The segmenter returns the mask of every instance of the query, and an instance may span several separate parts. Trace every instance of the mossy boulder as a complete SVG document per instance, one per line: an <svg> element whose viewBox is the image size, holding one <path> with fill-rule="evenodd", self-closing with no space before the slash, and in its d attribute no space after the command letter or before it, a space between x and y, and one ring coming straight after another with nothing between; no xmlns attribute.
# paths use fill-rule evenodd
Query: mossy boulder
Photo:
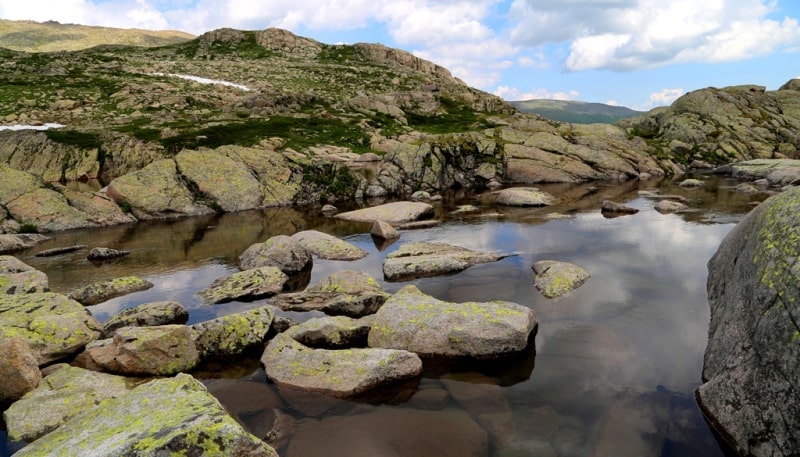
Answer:
<svg viewBox="0 0 800 457"><path fill-rule="evenodd" d="M191 326L193 340L200 354L201 358L234 356L240 354L246 350L262 345L266 342L275 314L271 306L262 307L236 314L232 314L211 320L195 324Z"/></svg>
<svg viewBox="0 0 800 457"><path fill-rule="evenodd" d="M285 334L278 334L267 346L261 358L261 362L269 379L279 385L292 387L303 390L322 393L338 397L351 397L380 386L418 376L422 369L422 362L415 354L403 350L362 348L336 350L308 348Z"/></svg>
<svg viewBox="0 0 800 457"><path fill-rule="evenodd" d="M497 193L496 204L507 206L530 207L547 206L552 205L555 200L553 196L537 188L527 187L518 187L501 190Z"/></svg>
<svg viewBox="0 0 800 457"><path fill-rule="evenodd" d="M368 339L369 347L400 349L427 356L490 358L526 349L530 334L538 327L533 309L506 301L453 303L439 300L423 293L411 284L394 294L374 316Z"/></svg>
<svg viewBox="0 0 800 457"><path fill-rule="evenodd" d="M286 235L277 235L262 243L256 243L247 248L239 257L239 266L243 270L267 266L274 266L290 276L312 267L313 261L312 257L308 250L297 241Z"/></svg>
<svg viewBox="0 0 800 457"><path fill-rule="evenodd" d="M741 455L767 456L800 454L800 401L800 372L797 368L800 352L800 300L798 292L800 245L800 188L795 188L768 199L748 214L726 237L709 263L708 292L711 315L708 344L703 363L703 383L697 391L699 404L714 429Z"/></svg>
<svg viewBox="0 0 800 457"><path fill-rule="evenodd" d="M137 387L126 394L107 400L88 412L72 419L57 429L19 451L18 456L86 455L134 455L144 457L153 457L167 454L190 455L216 455L277 457L277 453L264 442L247 432L232 418L228 415L218 401L208 393L203 385L189 375L181 374L173 378L154 380Z"/></svg>
<svg viewBox="0 0 800 457"><path fill-rule="evenodd" d="M578 288L591 278L589 273L579 266L570 263L548 260L542 260L533 264L532 268L536 275L534 285L545 297L552 299L561 297L569 292Z"/></svg>
<svg viewBox="0 0 800 457"><path fill-rule="evenodd" d="M8 431L9 438L16 441L21 440L32 441L54 430L69 420L94 408L103 400L119 396L131 390L140 381L119 376L97 372L71 366L64 366L43 379L40 385L11 406L3 415Z"/></svg>
<svg viewBox="0 0 800 457"><path fill-rule="evenodd" d="M27 341L40 366L72 355L82 350L85 345L99 337L102 326L81 304L62 295L48 292L40 293L9 295L0 295L0 339L20 337Z"/></svg>
<svg viewBox="0 0 800 457"><path fill-rule="evenodd" d="M314 230L306 230L294 234L290 237L297 241L313 254L322 259L333 260L342 260L346 261L357 260L367 256L367 252L342 239Z"/></svg>
<svg viewBox="0 0 800 457"><path fill-rule="evenodd" d="M114 298L140 291L146 290L153 287L153 283L134 276L130 276L101 281L76 289L69 294L70 298L77 301L86 306L95 305Z"/></svg>
<svg viewBox="0 0 800 457"><path fill-rule="evenodd" d="M278 268L274 266L266 266L250 269L219 278L212 283L210 287L199 292L200 296L208 303L216 304L239 300L249 301L272 296L282 291L289 278Z"/></svg>
<svg viewBox="0 0 800 457"><path fill-rule="evenodd" d="M332 349L360 347L366 346L368 336L371 325L371 319L355 319L345 316L329 316L318 318L313 318L287 329L284 334L309 347Z"/></svg>
<svg viewBox="0 0 800 457"><path fill-rule="evenodd" d="M210 199L224 211L237 211L261 207L264 200L260 183L243 162L234 160L229 157L214 150L184 150L174 158L179 171L183 176L195 185L200 193Z"/></svg>
<svg viewBox="0 0 800 457"><path fill-rule="evenodd" d="M389 296L375 279L365 273L349 270L333 273L318 283L312 285L302 292L277 296L271 301L285 311L309 311L318 310L330 315L343 315L353 317L359 317L375 313L383 304Z"/></svg>
<svg viewBox="0 0 800 457"><path fill-rule="evenodd" d="M385 279L389 281L401 281L418 278L457 273L477 264L498 261L506 256L489 252L475 251L462 247L440 243L422 242L414 242L402 245L396 250L387 255L382 266Z"/></svg>
<svg viewBox="0 0 800 457"><path fill-rule="evenodd" d="M421 202L394 202L376 206L337 214L335 217L344 220L372 222L380 220L390 223L398 223L414 221L428 217L433 216L434 212L434 208L429 204Z"/></svg>
<svg viewBox="0 0 800 457"><path fill-rule="evenodd" d="M103 334L105 338L113 337L114 332L119 328L126 327L147 327L176 324L184 324L188 321L189 313L180 303L172 301L164 301L141 304L135 307L126 309L112 317L103 324Z"/></svg>
<svg viewBox="0 0 800 457"><path fill-rule="evenodd" d="M49 282L46 274L26 264L15 257L11 256L0 255L0 294L9 294L26 293L45 292L49 292Z"/></svg>

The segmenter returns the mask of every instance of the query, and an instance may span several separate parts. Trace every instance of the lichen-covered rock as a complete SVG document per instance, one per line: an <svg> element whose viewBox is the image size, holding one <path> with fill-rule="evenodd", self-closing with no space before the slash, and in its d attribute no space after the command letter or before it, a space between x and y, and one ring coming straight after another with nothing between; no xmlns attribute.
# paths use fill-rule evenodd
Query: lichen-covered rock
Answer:
<svg viewBox="0 0 800 457"><path fill-rule="evenodd" d="M263 243L256 243L247 248L239 257L239 266L243 270L267 266L273 266L278 268L285 273L289 275L297 273L311 267L313 263L313 259L308 250L295 240L288 236L284 235L281 235L272 237Z"/></svg>
<svg viewBox="0 0 800 457"><path fill-rule="evenodd" d="M396 250L387 255L382 267L385 279L389 281L400 281L417 278L441 275L459 272L477 264L493 262L506 257L495 253L475 251L461 247L439 243L423 242L415 242L402 245Z"/></svg>
<svg viewBox="0 0 800 457"><path fill-rule="evenodd" d="M516 187L502 190L498 192L496 202L498 204L508 206L528 207L547 206L551 205L555 200L553 196L536 188L528 187Z"/></svg>
<svg viewBox="0 0 800 457"><path fill-rule="evenodd" d="M236 314L229 315L192 325L191 328L194 342L202 358L237 355L246 350L262 344L266 341L275 313L270 305Z"/></svg>
<svg viewBox="0 0 800 457"><path fill-rule="evenodd" d="M31 248L37 244L50 239L49 237L39 234L0 234L0 254L2 254Z"/></svg>
<svg viewBox="0 0 800 457"><path fill-rule="evenodd" d="M180 173L197 186L199 192L210 198L224 211L237 211L257 208L263 205L264 197L261 192L261 185L243 162L234 160L229 157L214 150L195 151L186 149L174 158Z"/></svg>
<svg viewBox="0 0 800 457"><path fill-rule="evenodd" d="M65 455L134 455L142 457L154 457L168 454L189 455L221 455L259 457L277 457L277 453L265 443L247 432L232 418L228 415L217 400L207 392L203 385L189 375L181 374L173 378L155 380L139 386L127 393L106 401L84 414L74 418L57 429L24 448L16 454L23 457Z"/></svg>
<svg viewBox="0 0 800 457"><path fill-rule="evenodd" d="M281 153L267 149L242 147L233 145L226 145L216 149L217 152L245 164L250 172L257 178L261 186L260 194L263 196L263 200L259 206L272 206L287 205L293 203L301 188L298 176L302 176L299 169L294 165Z"/></svg>
<svg viewBox="0 0 800 457"><path fill-rule="evenodd" d="M115 259L129 255L132 251L124 250L119 250L111 248L100 247L96 247L91 249L87 255L87 259L91 261L100 262Z"/></svg>
<svg viewBox="0 0 800 457"><path fill-rule="evenodd" d="M285 294L274 298L272 302L283 310L290 311L307 311L318 310L329 314L359 317L375 313L383 304L389 296L375 279L365 273L347 270L332 274L318 283L308 287L306 291L293 294Z"/></svg>
<svg viewBox="0 0 800 457"><path fill-rule="evenodd" d="M410 222L434 215L434 210L432 206L426 203L418 202L394 202L376 206L337 214L335 217L346 220L372 222L377 220L381 220L390 223Z"/></svg>
<svg viewBox="0 0 800 457"><path fill-rule="evenodd" d="M374 221L370 234L378 238L385 240L390 240L395 239L400 237L400 233L393 227L388 223L384 221L380 220Z"/></svg>
<svg viewBox="0 0 800 457"><path fill-rule="evenodd" d="M141 170L126 174L115 179L109 184L106 194L122 207L129 208L135 217L139 219L156 219L169 217L208 214L213 212L209 207L195 202L192 194L183 182L179 179L176 164L172 159L163 159L150 164Z"/></svg>
<svg viewBox="0 0 800 457"><path fill-rule="evenodd" d="M74 417L84 413L95 407L103 400L119 396L127 392L135 386L138 380L88 370L71 366L65 366L45 377L37 388L28 393L19 401L15 403L4 413L3 417L8 429L9 438L13 440L34 440L50 432Z"/></svg>
<svg viewBox="0 0 800 457"><path fill-rule="evenodd" d="M249 301L272 296L282 291L289 278L278 268L274 266L266 266L250 269L219 278L213 282L209 288L203 290L198 293L207 303L218 304L238 300Z"/></svg>
<svg viewBox="0 0 800 457"><path fill-rule="evenodd" d="M25 339L40 366L72 355L82 350L85 345L99 337L102 326L81 304L62 295L48 292L11 295L0 295L0 339L19 337Z"/></svg>
<svg viewBox="0 0 800 457"><path fill-rule="evenodd" d="M362 348L337 350L313 349L301 344L285 334L279 334L270 341L261 358L262 363L268 377L277 384L339 397L350 397L382 385L418 376L422 369L422 363L417 355L403 350Z"/></svg>
<svg viewBox="0 0 800 457"><path fill-rule="evenodd" d="M75 364L86 368L124 375L141 376L167 376L193 369L199 362L199 355L192 337L192 332L189 327L182 325L166 325L153 327L124 327L116 330L112 339L104 340L88 345L85 351L76 359Z"/></svg>
<svg viewBox="0 0 800 457"><path fill-rule="evenodd" d="M135 307L126 309L112 317L103 324L103 336L106 338L111 338L116 330L123 327L149 327L176 324L184 324L188 321L189 313L180 303L172 301L165 301L141 304Z"/></svg>
<svg viewBox="0 0 800 457"><path fill-rule="evenodd" d="M536 275L534 286L547 298L558 298L579 287L589 280L590 276L584 269L576 265L565 262L561 262L549 260L545 260L534 263L532 267Z"/></svg>
<svg viewBox="0 0 800 457"><path fill-rule="evenodd" d="M43 187L44 183L40 178L32 174L12 168L4 163L0 163L0 206L5 206L12 202L21 196Z"/></svg>
<svg viewBox="0 0 800 457"><path fill-rule="evenodd" d="M800 352L800 302L797 286L800 272L800 188L795 188L767 200L752 211L728 234L709 263L708 291L711 314L708 345L704 356L703 375L704 384L696 391L699 402L710 423L740 455L777 456L800 454L800 401L800 372L797 368Z"/></svg>
<svg viewBox="0 0 800 457"><path fill-rule="evenodd" d="M635 214L639 212L639 210L619 203L608 200L604 200L601 204L601 212L605 215L609 215L614 216Z"/></svg>
<svg viewBox="0 0 800 457"><path fill-rule="evenodd" d="M136 222L137 220L132 214L124 212L116 203L102 192L80 192L71 190L61 186L57 188L64 196L72 207L87 215L87 219L96 223L101 226L124 224Z"/></svg>
<svg viewBox="0 0 800 457"><path fill-rule="evenodd" d="M453 303L442 301L423 293L411 284L394 294L374 316L368 340L369 347L400 349L410 351L423 356L467 357L486 358L523 350L527 346L529 336L538 327L533 309L506 301Z"/></svg>
<svg viewBox="0 0 800 457"><path fill-rule="evenodd" d="M8 404L19 400L23 395L37 387L41 379L41 375L36 358L32 353L26 341L19 337L0 340L0 354L4 354L0 359L0 396L0 404Z"/></svg>
<svg viewBox="0 0 800 457"><path fill-rule="evenodd" d="M367 319L355 319L344 316L313 318L290 328L283 333L306 346L318 348L334 349L358 347L366 346L368 334L371 327L371 321Z"/></svg>
<svg viewBox="0 0 800 457"><path fill-rule="evenodd" d="M26 293L45 292L49 291L49 282L46 274L26 264L15 257L11 256L0 255L0 294L11 294Z"/></svg>
<svg viewBox="0 0 800 457"><path fill-rule="evenodd" d="M153 287L153 283L134 276L130 276L101 281L87 285L71 292L68 297L86 306L95 305L114 298L140 291L146 290Z"/></svg>
<svg viewBox="0 0 800 457"><path fill-rule="evenodd" d="M68 200L63 194L47 188L39 188L20 196L7 204L6 208L14 219L24 224L31 224L35 226L41 231L48 232L90 227L98 227L102 225L94 218L70 205Z"/></svg>
<svg viewBox="0 0 800 457"><path fill-rule="evenodd" d="M306 230L294 234L290 237L297 241L313 254L322 259L351 261L360 259L367 256L367 252L348 242L333 236L314 230Z"/></svg>

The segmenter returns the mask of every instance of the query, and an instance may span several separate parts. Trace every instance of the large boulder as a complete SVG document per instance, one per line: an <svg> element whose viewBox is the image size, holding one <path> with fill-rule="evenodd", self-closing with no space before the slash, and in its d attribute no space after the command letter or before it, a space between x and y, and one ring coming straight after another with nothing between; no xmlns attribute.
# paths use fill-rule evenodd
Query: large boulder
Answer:
<svg viewBox="0 0 800 457"><path fill-rule="evenodd" d="M173 378L155 380L139 386L128 393L105 401L93 409L69 421L57 429L19 451L17 456L92 455L134 455L144 457L152 457L170 454L185 455L223 455L257 457L277 457L275 451L262 441L247 432L225 412L218 400L208 393L203 385L189 375L181 374Z"/></svg>
<svg viewBox="0 0 800 457"><path fill-rule="evenodd" d="M197 151L193 150L184 150L175 157L175 161L181 174L197 186L198 191L210 199L224 211L236 211L256 208L262 206L264 198L261 192L261 186L259 182L246 165L214 150Z"/></svg>
<svg viewBox="0 0 800 457"><path fill-rule="evenodd" d="M387 255L382 267L385 279L389 281L397 281L455 273L462 271L476 264L494 262L506 257L495 253L475 251L465 248L441 243L421 242L414 242L402 245L396 250Z"/></svg>
<svg viewBox="0 0 800 457"><path fill-rule="evenodd" d="M274 266L267 266L250 269L219 278L212 283L210 287L199 292L200 296L208 303L217 304L238 300L244 300L249 301L269 297L281 292L289 278L278 268Z"/></svg>
<svg viewBox="0 0 800 457"><path fill-rule="evenodd" d="M579 266L565 262L554 261L550 260L542 260L533 264L532 268L536 275L534 285L544 296L551 299L560 297L573 290L578 288L591 278L589 273Z"/></svg>
<svg viewBox="0 0 800 457"><path fill-rule="evenodd" d="M711 314L708 345L704 356L703 375L704 384L697 390L697 397L702 409L714 428L740 455L777 456L800 454L800 371L797 366L800 355L800 307L798 292L800 245L800 188L795 188L767 200L751 212L728 234L709 263L708 291Z"/></svg>
<svg viewBox="0 0 800 457"><path fill-rule="evenodd" d="M271 302L285 311L306 311L319 310L327 314L359 317L375 313L383 304L389 296L375 279L365 273L348 270L334 273L319 282L309 287L303 292L277 296Z"/></svg>
<svg viewBox="0 0 800 457"><path fill-rule="evenodd" d="M313 254L322 259L351 261L360 259L367 256L367 252L348 242L333 236L314 230L306 230L294 234L291 238L297 241Z"/></svg>
<svg viewBox="0 0 800 457"><path fill-rule="evenodd" d="M0 340L0 354L4 354L0 360L0 397L0 405L17 401L25 394L37 387L41 379L41 373L39 369L37 360L24 339L17 337L9 339Z"/></svg>
<svg viewBox="0 0 800 457"><path fill-rule="evenodd" d="M43 379L40 385L11 406L2 416L8 428L9 439L32 441L57 428L70 419L92 409L103 400L119 396L127 392L135 386L138 380L88 370L71 366L64 366Z"/></svg>
<svg viewBox="0 0 800 457"><path fill-rule="evenodd" d="M11 256L0 255L0 294L32 293L37 292L45 292L49 291L49 282L46 274L26 264L15 257Z"/></svg>
<svg viewBox="0 0 800 457"><path fill-rule="evenodd" d="M525 349L531 334L538 326L533 310L524 306L505 301L453 303L442 301L423 293L412 284L394 294L374 316L368 339L369 347L407 350L425 356L490 358Z"/></svg>
<svg viewBox="0 0 800 457"><path fill-rule="evenodd" d="M191 327L194 342L202 358L235 356L248 349L265 343L273 321L275 313L271 306L266 306L236 314L229 315L196 324Z"/></svg>
<svg viewBox="0 0 800 457"><path fill-rule="evenodd" d="M337 214L335 217L346 220L372 222L380 220L390 223L398 223L414 221L428 217L433 216L434 212L434 208L429 204L420 202L394 202L376 206Z"/></svg>
<svg viewBox="0 0 800 457"><path fill-rule="evenodd" d="M261 358L267 376L278 385L293 387L298 389L322 393L337 397L351 397L380 386L418 376L422 370L422 363L417 355L403 350L362 348L341 350L315 349L303 345L285 334L279 334L270 341Z"/></svg>
<svg viewBox="0 0 800 457"><path fill-rule="evenodd" d="M273 266L278 268L285 273L289 275L298 273L312 266L313 262L312 258L308 250L297 241L286 235L280 235L269 238L266 242L260 243L256 243L247 248L239 257L239 267L244 270L267 266Z"/></svg>
<svg viewBox="0 0 800 457"><path fill-rule="evenodd" d="M84 305L89 306L98 304L114 298L149 289L153 287L153 283L134 276L109 279L93 283L79 288L73 291L69 295L70 298L79 302Z"/></svg>
<svg viewBox="0 0 800 457"><path fill-rule="evenodd" d="M184 324L188 321L189 313L180 303L172 301L165 301L141 304L135 307L126 309L112 317L103 324L103 334L105 338L113 337L113 333L119 328L126 327L148 327L175 324Z"/></svg>
<svg viewBox="0 0 800 457"><path fill-rule="evenodd" d="M40 366L72 355L82 350L85 345L99 337L102 326L81 304L62 295L48 292L40 293L9 295L0 295L0 339L19 337L25 339Z"/></svg>

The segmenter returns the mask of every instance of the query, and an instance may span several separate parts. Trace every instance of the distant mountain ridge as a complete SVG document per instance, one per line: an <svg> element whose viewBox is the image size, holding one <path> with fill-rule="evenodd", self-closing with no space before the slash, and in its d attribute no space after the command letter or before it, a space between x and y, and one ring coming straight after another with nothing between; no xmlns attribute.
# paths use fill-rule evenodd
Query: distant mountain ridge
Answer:
<svg viewBox="0 0 800 457"><path fill-rule="evenodd" d="M641 115L646 112L633 110L626 107L578 101L568 101L548 99L535 99L531 100L508 102L522 112L532 114L536 114L555 121L584 124L599 123L614 123L620 120Z"/></svg>

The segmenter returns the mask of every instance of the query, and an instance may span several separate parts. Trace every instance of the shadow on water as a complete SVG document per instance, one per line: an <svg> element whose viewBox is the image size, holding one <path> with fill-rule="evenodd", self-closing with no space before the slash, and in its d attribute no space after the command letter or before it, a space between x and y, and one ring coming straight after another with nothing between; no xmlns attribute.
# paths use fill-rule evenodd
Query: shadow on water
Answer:
<svg viewBox="0 0 800 457"><path fill-rule="evenodd" d="M400 240L388 245L374 243L367 224L350 223L318 214L318 210L272 209L56 234L52 240L18 254L21 259L48 274L53 291L66 293L81 285L113 277L137 275L154 282L155 287L88 308L102 322L121 310L151 301L177 300L190 310L190 324L260 306L263 302L206 305L196 294L219 277L237 271L237 258L250 244L312 228L341 237L367 251L368 257L348 263L314 259L314 267L297 288L316 283L332 273L348 269L368 272L391 294L409 283L440 299L455 302L506 300L533 308L539 322L538 332L523 352L494 361L426 360L421 378L346 400L280 388L268 382L254 353L235 366L207 364L195 373L247 429L261 437L271 433L282 456L301 457L348 455L447 456L466 455L505 457L528 455L584 456L588 455L723 456L692 397L699 383L709 317L705 293L706 263L729 230L755 203L769 196L736 194L733 182L704 175L705 187L686 189L671 181L636 183L537 186L559 197L557 205L544 208L495 207L491 193L449 196L435 206L442 225L424 230L403 231ZM494 263L476 266L455 275L389 283L382 278L381 265L387 254L410 241L434 241L514 255ZM592 275L587 284L558 300L547 300L533 287L532 263L546 258L579 264ZM86 250L47 258L33 257L40 250L80 244L130 250L131 255L98 267L85 260ZM685 199L690 211L663 215L654 210L655 201L668 193ZM607 220L599 212L600 203L607 198L641 210L636 214ZM448 215L460 204L476 205L479 211L457 217ZM7 456L16 450L0 429L0 450ZM299 322L322 314L282 313ZM280 434L270 429L280 421Z"/></svg>

